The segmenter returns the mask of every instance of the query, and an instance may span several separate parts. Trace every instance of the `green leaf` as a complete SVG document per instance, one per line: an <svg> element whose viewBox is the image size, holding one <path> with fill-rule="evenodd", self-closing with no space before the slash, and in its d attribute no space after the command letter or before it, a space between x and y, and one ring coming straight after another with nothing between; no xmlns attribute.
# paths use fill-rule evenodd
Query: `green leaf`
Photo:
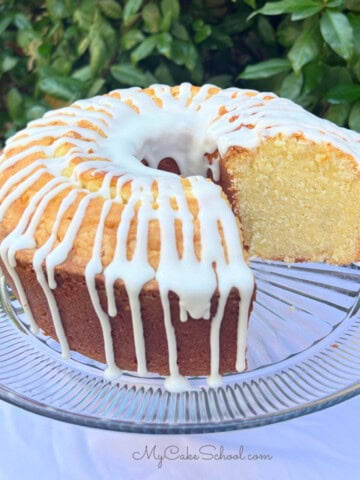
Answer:
<svg viewBox="0 0 360 480"><path fill-rule="evenodd" d="M72 62L63 56L60 56L56 58L55 59L51 64L53 70L56 71L56 75L64 76L68 76L70 74L72 66Z"/></svg>
<svg viewBox="0 0 360 480"><path fill-rule="evenodd" d="M43 60L44 61L49 62L52 50L52 45L50 42L46 43L44 42L38 47L37 52L37 59L39 63Z"/></svg>
<svg viewBox="0 0 360 480"><path fill-rule="evenodd" d="M77 41L81 33L77 25L72 24L72 25L67 26L67 28L63 29L62 24L61 22L56 22L57 28L54 28L54 29L53 33L58 35L58 39L62 38L66 40L73 40ZM46 32L42 32L43 34Z"/></svg>
<svg viewBox="0 0 360 480"><path fill-rule="evenodd" d="M256 15L258 14L269 15L278 15L282 14L287 13L289 12L289 8L293 8L294 4L294 2L290 0L281 0L283 1L273 2L268 2L261 8L251 14L249 18L251 18Z"/></svg>
<svg viewBox="0 0 360 480"><path fill-rule="evenodd" d="M320 38L318 26L318 22L314 22L311 18L310 22L305 22L303 32L299 36L292 47L288 53L288 57L296 74L299 73L303 66L310 62L318 56L320 51Z"/></svg>
<svg viewBox="0 0 360 480"><path fill-rule="evenodd" d="M124 24L125 26L129 26L134 20L142 4L142 0L127 0L125 5L124 7L123 16Z"/></svg>
<svg viewBox="0 0 360 480"><path fill-rule="evenodd" d="M44 105L34 105L26 109L26 119L28 122L32 120L34 120L43 116L47 110Z"/></svg>
<svg viewBox="0 0 360 480"><path fill-rule="evenodd" d="M274 29L271 23L266 17L262 16L260 16L257 23L257 28L262 39L266 45L270 45L271 46L276 45L276 38L275 34Z"/></svg>
<svg viewBox="0 0 360 480"><path fill-rule="evenodd" d="M76 9L73 16L74 22L79 25L79 27L83 30L88 31L92 25L93 19L93 12L80 9Z"/></svg>
<svg viewBox="0 0 360 480"><path fill-rule="evenodd" d="M110 70L112 75L116 80L125 85L129 85L131 86L136 85L142 87L147 86L147 82L144 73L140 69L133 65L129 64L122 63L117 65L112 66Z"/></svg>
<svg viewBox="0 0 360 480"><path fill-rule="evenodd" d="M352 11L356 12L360 12L360 4L359 0L345 0L344 5L346 9Z"/></svg>
<svg viewBox="0 0 360 480"><path fill-rule="evenodd" d="M203 83L204 71L202 64L200 61L196 61L198 62L191 68L187 67L189 71L190 75L190 80L193 84L197 85L201 85Z"/></svg>
<svg viewBox="0 0 360 480"><path fill-rule="evenodd" d="M63 0L66 6L67 10L69 13L69 15L73 15L76 8L76 3L78 3L73 1L73 0Z"/></svg>
<svg viewBox="0 0 360 480"><path fill-rule="evenodd" d="M90 88L87 92L87 97L92 97L98 94L104 85L105 84L105 80L102 78L97 78L93 83Z"/></svg>
<svg viewBox="0 0 360 480"><path fill-rule="evenodd" d="M350 71L347 67L341 66L330 66L326 65L324 69L324 73L321 82L324 87L332 88L333 86L340 85L349 85L353 83L352 75Z"/></svg>
<svg viewBox="0 0 360 480"><path fill-rule="evenodd" d="M319 87L323 88L322 86L322 82L325 75L324 71L324 67L323 63L315 60L315 61L309 63L304 67L302 71L304 79L303 88L303 94L307 95L310 93L318 92L317 91ZM323 93L321 91L321 96Z"/></svg>
<svg viewBox="0 0 360 480"><path fill-rule="evenodd" d="M180 40L186 41L190 40L190 37L184 25L178 22L174 22L172 26L172 32L173 36Z"/></svg>
<svg viewBox="0 0 360 480"><path fill-rule="evenodd" d="M13 15L11 12L10 14L4 15L2 19L0 21L0 35L2 35L6 30L13 20Z"/></svg>
<svg viewBox="0 0 360 480"><path fill-rule="evenodd" d="M125 33L122 37L121 42L122 48L125 50L129 50L133 48L138 44L143 41L145 37L141 31L142 30L136 29L134 28Z"/></svg>
<svg viewBox="0 0 360 480"><path fill-rule="evenodd" d="M360 84L341 84L343 85L338 85L332 88L328 91L326 95L326 99L331 103L353 102L354 101L360 99Z"/></svg>
<svg viewBox="0 0 360 480"><path fill-rule="evenodd" d="M360 81L360 58L353 66L353 71L355 75L357 80Z"/></svg>
<svg viewBox="0 0 360 480"><path fill-rule="evenodd" d="M350 128L358 132L360 132L360 101L357 101L353 106L350 112L348 123Z"/></svg>
<svg viewBox="0 0 360 480"><path fill-rule="evenodd" d="M348 14L347 17L349 19L351 26L353 30L354 40L354 50L353 54L355 60L357 58L360 59L360 15L356 14ZM359 4L360 6L360 1Z"/></svg>
<svg viewBox="0 0 360 480"><path fill-rule="evenodd" d="M302 9L291 14L291 20L293 21L297 21L311 17L317 14L323 9L323 5L309 5L308 7L304 7L304 9Z"/></svg>
<svg viewBox="0 0 360 480"><path fill-rule="evenodd" d="M160 11L158 7L154 2L149 2L151 3L146 4L142 10L142 17L147 28L150 33L154 33L158 32L160 27L161 17Z"/></svg>
<svg viewBox="0 0 360 480"><path fill-rule="evenodd" d="M80 98L84 95L85 85L82 81L74 78L59 76L46 76L40 79L38 83L39 89L45 93L56 98L68 101L73 101L76 99Z"/></svg>
<svg viewBox="0 0 360 480"><path fill-rule="evenodd" d="M325 118L341 126L344 126L348 118L350 107L349 109L349 104L345 103L341 103L343 104L331 104L325 114Z"/></svg>
<svg viewBox="0 0 360 480"><path fill-rule="evenodd" d="M83 37L77 47L77 52L79 56L83 55L89 47L90 43L90 39L87 35L86 37Z"/></svg>
<svg viewBox="0 0 360 480"><path fill-rule="evenodd" d="M107 56L107 49L104 41L100 35L96 33L92 38L90 42L90 69L93 76L96 76L98 72L102 70L108 59Z"/></svg>
<svg viewBox="0 0 360 480"><path fill-rule="evenodd" d="M23 115L24 109L23 99L19 91L14 87L8 91L8 92L6 96L6 103L9 114L12 120L16 120Z"/></svg>
<svg viewBox="0 0 360 480"><path fill-rule="evenodd" d="M171 58L175 64L180 65L184 65L188 70L192 71L197 64L199 60L198 53L196 49L192 43L185 41L174 39L172 45Z"/></svg>
<svg viewBox="0 0 360 480"><path fill-rule="evenodd" d="M327 0L326 3L327 8L333 8L340 7L344 7L344 0Z"/></svg>
<svg viewBox="0 0 360 480"><path fill-rule="evenodd" d="M67 16L68 12L66 6L62 0L46 0L46 4L47 10L51 18L56 21L61 19Z"/></svg>
<svg viewBox="0 0 360 480"><path fill-rule="evenodd" d="M19 30L28 29L32 29L32 25L28 17L21 13L16 13L14 18L14 22L16 26Z"/></svg>
<svg viewBox="0 0 360 480"><path fill-rule="evenodd" d="M171 50L173 38L172 37L169 33L166 32L156 35L155 43L156 41L156 47L159 53L169 58L171 57Z"/></svg>
<svg viewBox="0 0 360 480"><path fill-rule="evenodd" d="M55 22L52 27L52 29L51 27L47 33L47 38L50 39L57 35L61 29L61 25L62 26L60 22ZM66 33L67 32L64 32L64 37ZM75 28L77 27L75 26L74 26Z"/></svg>
<svg viewBox="0 0 360 480"><path fill-rule="evenodd" d="M156 36L149 36L135 48L131 54L131 61L135 64L147 57L152 53L156 46L156 40L157 42Z"/></svg>
<svg viewBox="0 0 360 480"><path fill-rule="evenodd" d="M102 16L101 12L97 9L95 16L94 24L92 26L90 30L90 35L93 36L100 34L103 39L105 43L107 50L110 52L109 55L112 55L117 46L117 40L115 31L112 26L110 22Z"/></svg>
<svg viewBox="0 0 360 480"><path fill-rule="evenodd" d="M312 11L311 15L318 12L322 10L323 7L323 3L316 0L282 0L277 2L268 2L261 8L249 16L249 19L258 14L269 15L279 15L288 13L292 13L293 15L297 15L301 18L306 18L300 16L303 15L309 16L309 12Z"/></svg>
<svg viewBox="0 0 360 480"><path fill-rule="evenodd" d="M228 15L224 18L222 26L225 31L229 34L233 34L240 33L250 28L251 24L252 23L247 21L248 17L248 12L246 9L242 9L231 15Z"/></svg>
<svg viewBox="0 0 360 480"><path fill-rule="evenodd" d="M91 80L92 79L92 75L89 64L84 66L78 69L73 72L72 77L79 80L83 82L87 82Z"/></svg>
<svg viewBox="0 0 360 480"><path fill-rule="evenodd" d="M302 72L298 74L291 72L284 79L281 85L279 94L283 97L288 98L292 100L296 100L300 96L303 86L304 80Z"/></svg>
<svg viewBox="0 0 360 480"><path fill-rule="evenodd" d="M4 73L13 69L17 64L20 58L7 55L2 59L1 69Z"/></svg>
<svg viewBox="0 0 360 480"><path fill-rule="evenodd" d="M295 22L291 21L290 17L288 15L279 25L276 32L277 39L279 44L289 50L295 42L299 35L302 33L303 29L302 22Z"/></svg>
<svg viewBox="0 0 360 480"><path fill-rule="evenodd" d="M117 20L117 19L121 19L122 15L122 7L114 0L101 0L99 3L100 8L106 17Z"/></svg>
<svg viewBox="0 0 360 480"><path fill-rule="evenodd" d="M179 17L180 13L180 4L178 0L161 0L161 10L164 16L167 12L171 12L171 18L176 21Z"/></svg>
<svg viewBox="0 0 360 480"><path fill-rule="evenodd" d="M205 22L201 19L197 19L193 24L193 28L195 32L195 36L194 38L196 43L200 43L202 42L211 35L212 31L211 26L204 23Z"/></svg>
<svg viewBox="0 0 360 480"><path fill-rule="evenodd" d="M285 72L291 70L291 65L289 60L281 58L274 58L256 64L247 66L243 72L236 78L241 79L252 79L267 78L277 74Z"/></svg>
<svg viewBox="0 0 360 480"><path fill-rule="evenodd" d="M243 0L245 4L249 5L251 8L255 9L256 7L256 0Z"/></svg>
<svg viewBox="0 0 360 480"><path fill-rule="evenodd" d="M160 30L164 32L168 32L170 30L172 23L172 16L170 11L167 11L163 16L161 20L160 26Z"/></svg>
<svg viewBox="0 0 360 480"><path fill-rule="evenodd" d="M336 11L326 10L320 21L320 29L323 37L326 42L339 56L348 61L349 61L352 56L354 48L354 39L352 26L345 14Z"/></svg>

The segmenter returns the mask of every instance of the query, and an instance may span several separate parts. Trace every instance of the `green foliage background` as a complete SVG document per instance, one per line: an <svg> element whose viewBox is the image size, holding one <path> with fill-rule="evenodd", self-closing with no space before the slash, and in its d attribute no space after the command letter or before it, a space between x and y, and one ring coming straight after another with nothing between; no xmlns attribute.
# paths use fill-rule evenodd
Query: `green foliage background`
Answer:
<svg viewBox="0 0 360 480"><path fill-rule="evenodd" d="M273 1L251 0L199 0L189 1L169 0L64 0L30 1L0 0L0 142L30 121L42 115L46 110L68 104L78 98L88 97L117 88L135 85L146 86L155 82L174 84L184 81L190 81L196 84L213 83L221 87L236 86L271 91L292 99L306 108L339 124L360 131L360 0L289 0Z"/></svg>

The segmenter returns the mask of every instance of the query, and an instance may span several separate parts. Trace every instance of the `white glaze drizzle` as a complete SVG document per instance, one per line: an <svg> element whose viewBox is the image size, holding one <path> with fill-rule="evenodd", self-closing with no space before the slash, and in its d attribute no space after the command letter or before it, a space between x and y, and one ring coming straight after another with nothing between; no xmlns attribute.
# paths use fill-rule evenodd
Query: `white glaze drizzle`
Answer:
<svg viewBox="0 0 360 480"><path fill-rule="evenodd" d="M47 241L39 248L35 252L33 260L33 266L37 280L41 286L48 303L51 316L53 321L56 334L60 344L63 358L70 358L71 355L69 346L65 332L62 324L61 317L54 294L47 281L43 267L46 258L55 244L60 224L63 217L68 208L73 204L77 197L77 193L75 190L71 190L61 203L55 222L52 228L52 232ZM61 184L58 189L55 189L49 194L53 197L68 186L65 184Z"/></svg>
<svg viewBox="0 0 360 480"><path fill-rule="evenodd" d="M46 195L61 179L55 178L43 186L32 198L22 215L17 227L6 236L3 240L0 247L0 254L3 262L14 283L19 299L23 306L25 312L29 318L31 329L34 333L38 333L38 327L30 309L25 291L16 270L16 259L17 245L19 249L26 248L30 248L35 246L35 240L33 235L24 236L23 233L34 210L41 201L41 198ZM0 209L0 215L2 219L3 212L10 204L18 198L16 193L19 189L21 193L32 186L43 174L44 170L37 170L34 174L30 175L21 185L17 190L12 191L1 204Z"/></svg>
<svg viewBox="0 0 360 480"><path fill-rule="evenodd" d="M290 101L277 98L274 94L235 89L219 90L208 84L194 92L190 84L181 84L177 98L165 85L153 85L155 100L137 87L116 91L108 96L99 96L47 114L41 119L31 122L26 130L17 134L8 141L3 159L0 163L0 174L29 156L41 152L40 158L0 183L0 219L4 217L12 204L47 171L55 176L29 202L18 225L2 242L0 249L1 258L14 282L34 331L36 326L16 270L16 252L23 248L34 248L33 267L47 300L64 356L68 356L70 352L53 291L56 287L55 271L68 257L91 200L101 197L104 201L92 249L92 255L85 269L86 283L93 306L102 328L107 366L105 376L111 380L121 373L115 362L110 318L118 314L114 290L116 281L122 281L128 294L134 333L134 341L139 375L146 374L147 368L139 295L145 284L154 278L159 284L168 348L170 377L166 379L165 387L174 392L188 388L187 380L180 375L177 363L177 341L170 313L169 294L172 290L179 297L180 319L187 322L188 314L194 318L209 318L211 300L215 291L219 292L218 308L211 322L210 342L211 368L208 384L215 387L220 384L219 365L220 359L219 338L226 302L232 288L238 289L241 298L238 324L236 369L241 372L245 367L246 334L249 308L254 286L253 276L244 260L236 221L219 188L203 178L210 168L215 179L219 179L219 161L233 145L253 149L267 136L301 134L316 142L328 142L352 156L358 163L360 156L360 136L310 114ZM194 247L194 218L189 208L180 177L168 172L156 170L161 159L171 156L177 163L183 176L188 177L192 195L198 203L201 244L201 258L197 258ZM113 201L124 205L116 236L117 240L113 259L104 270L101 259L101 247L105 222ZM51 235L42 246L36 246L35 231L48 202L67 187L72 188L61 202ZM150 265L147 256L148 225L153 219L161 224L161 247L159 264L156 270ZM82 188L82 177L85 172L92 174L103 172L102 182L97 193L90 193ZM57 233L65 212L76 200L77 208L62 241L56 243ZM137 218L137 238L132 258L128 260L126 245L130 224L136 214ZM103 310L96 287L96 277L103 273L108 303L108 312ZM177 249L174 224L177 219L182 223L183 251L180 259ZM121 191L126 182L131 182L131 195L127 203L122 202ZM63 170L79 157L70 179L63 177ZM154 200L152 186L155 180L158 188L157 208L153 208ZM8 156L6 152L20 146L22 150ZM118 177L115 192L111 192L112 179ZM219 230L220 221L226 247L222 245ZM39 144L45 136L51 138L48 145ZM209 162L206 154L220 153ZM176 198L177 208L172 208L170 200ZM66 145L70 145L64 154L57 153ZM142 165L141 159L146 159L150 167Z"/></svg>
<svg viewBox="0 0 360 480"><path fill-rule="evenodd" d="M101 325L103 334L104 342L105 355L107 366L104 373L105 377L110 380L117 378L121 374L121 370L116 365L114 355L114 351L112 342L110 321L108 316L101 307L100 299L96 287L96 275L100 274L103 270L101 260L101 251L103 232L105 221L111 207L111 200L106 200L103 206L97 230L94 244L92 257L86 266L85 273L86 282L92 303Z"/></svg>

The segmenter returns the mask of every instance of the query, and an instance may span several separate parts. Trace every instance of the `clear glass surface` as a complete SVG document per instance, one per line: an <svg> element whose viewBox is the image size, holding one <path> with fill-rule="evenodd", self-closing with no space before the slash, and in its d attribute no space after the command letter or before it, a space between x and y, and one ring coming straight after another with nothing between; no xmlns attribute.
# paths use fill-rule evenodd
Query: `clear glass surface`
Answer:
<svg viewBox="0 0 360 480"><path fill-rule="evenodd" d="M359 266L340 267L311 263L286 264L279 262L252 261L251 265L257 277L257 297L249 324L248 343L248 369L245 373L225 375L223 386L215 389L208 387L204 378L190 378L193 389L183 393L172 394L164 390L163 379L155 375L140 377L129 372L115 382L106 381L103 377L104 366L73 352L71 360L62 360L58 343L43 335L35 336L30 333L29 326L21 307L2 278L0 292L0 398L36 413L76 424L114 430L151 433L197 433L254 427L285 420L328 407L360 393L360 270Z"/></svg>

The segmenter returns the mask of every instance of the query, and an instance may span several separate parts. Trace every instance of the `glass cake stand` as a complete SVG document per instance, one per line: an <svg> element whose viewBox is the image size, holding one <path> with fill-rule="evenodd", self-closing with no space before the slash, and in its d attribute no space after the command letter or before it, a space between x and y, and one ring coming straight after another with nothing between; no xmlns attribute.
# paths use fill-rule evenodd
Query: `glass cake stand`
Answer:
<svg viewBox="0 0 360 480"><path fill-rule="evenodd" d="M104 366L75 353L66 361L61 358L59 345L49 337L32 335L22 310L2 278L0 290L0 398L21 407L39 414L76 424L113 430L149 433L201 433L253 427L285 420L331 406L360 393L360 270L359 266L339 267L313 263L285 264L278 262L253 261L251 265L257 277L257 296L249 327L248 352L248 372L224 376L223 386L215 389L208 387L204 378L189 379L194 389L180 394L169 393L163 389L163 379L155 375L140 377L127 372L116 382L105 381L102 374Z"/></svg>

